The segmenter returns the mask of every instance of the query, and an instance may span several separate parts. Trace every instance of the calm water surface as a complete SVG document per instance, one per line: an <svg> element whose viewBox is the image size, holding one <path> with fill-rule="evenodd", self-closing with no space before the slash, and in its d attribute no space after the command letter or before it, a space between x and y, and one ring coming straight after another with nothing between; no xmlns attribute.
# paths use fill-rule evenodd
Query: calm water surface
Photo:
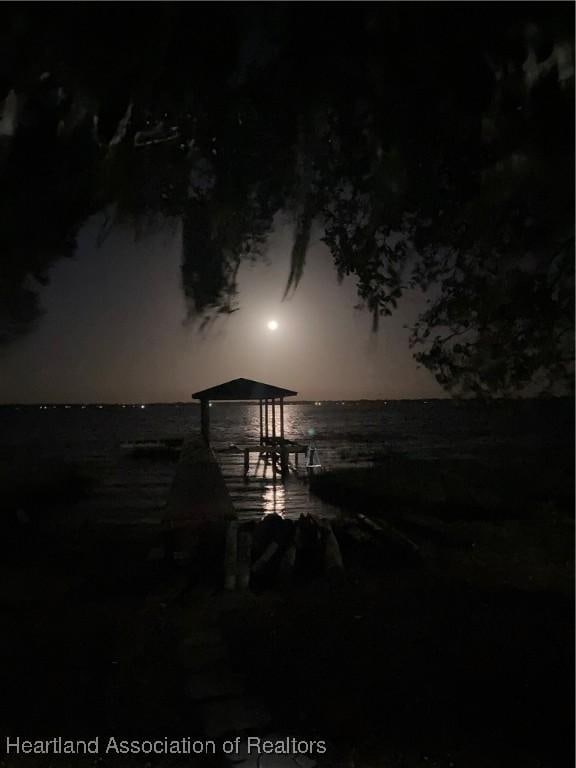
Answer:
<svg viewBox="0 0 576 768"><path fill-rule="evenodd" d="M481 404L437 401L391 401L387 403L303 404L294 403L285 405L286 437L307 442L312 436L316 443L335 457L341 452L343 461L351 460L367 451L382 450L420 458L477 457L488 461L495 453L536 452L571 443L574 412L572 403L567 401L551 401ZM116 450L123 441L186 436L199 430L199 407L192 405L116 406L0 407L0 446L18 446L47 453L67 454L77 458L97 450ZM211 430L214 441L229 443L250 441L259 438L258 407L244 404L214 403L211 409Z"/></svg>
<svg viewBox="0 0 576 768"><path fill-rule="evenodd" d="M371 403L286 404L285 409L285 431L288 438L304 442L315 441L323 466L330 467L365 464L376 454L391 453L422 459L473 458L487 464L506 462L519 458L536 459L573 453L574 407L570 401L532 401L485 404L437 401L395 401ZM174 464L169 462L135 460L120 447L123 441L183 437L199 431L199 407L195 404L138 406L0 407L0 460L16 457L31 461L64 460L78 464L95 478L95 493L88 503L114 518L118 516L157 520L174 472ZM211 409L211 432L215 444L244 443L259 439L258 405L215 403Z"/></svg>

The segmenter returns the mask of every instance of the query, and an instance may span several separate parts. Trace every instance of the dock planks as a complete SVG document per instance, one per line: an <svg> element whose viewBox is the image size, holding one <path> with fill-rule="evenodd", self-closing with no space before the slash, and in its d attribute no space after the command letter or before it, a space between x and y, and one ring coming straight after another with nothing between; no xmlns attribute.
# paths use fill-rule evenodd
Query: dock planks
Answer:
<svg viewBox="0 0 576 768"><path fill-rule="evenodd" d="M302 514L312 514L320 517L335 518L337 511L311 494L301 474L296 474L292 468L287 478L283 481L278 471L275 478L271 466L261 462L252 462L248 477L244 478L244 456L240 447L237 453L230 451L226 444L214 444L214 453L219 464L238 519L240 523L261 519L264 514L277 513L289 519L296 519Z"/></svg>

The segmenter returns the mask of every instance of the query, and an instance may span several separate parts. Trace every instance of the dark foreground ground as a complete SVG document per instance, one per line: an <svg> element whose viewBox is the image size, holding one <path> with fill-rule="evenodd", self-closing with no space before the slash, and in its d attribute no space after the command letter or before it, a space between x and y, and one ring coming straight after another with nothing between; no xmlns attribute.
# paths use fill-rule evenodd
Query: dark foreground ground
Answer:
<svg viewBox="0 0 576 768"><path fill-rule="evenodd" d="M341 506L344 515L335 528L345 563L345 578L320 577L303 583L292 582L255 593L225 593L221 588L220 539L206 540L196 560L168 563L147 557L159 540L150 530L125 536L116 529L70 526L70 505L83 484L67 476L68 501L58 497L49 516L16 525L6 517L2 540L0 664L0 734L30 736L118 734L124 737L204 736L234 727L234 717L218 714L199 692L199 667L230 670L243 699L260 710L243 726L255 732L328 740L329 752L318 764L362 768L429 766L531 767L572 765L573 691L573 597L571 487L563 468L550 480L535 482L528 466L505 481L468 466L433 467L388 460L371 470L321 475L312 482L317 493ZM121 758L97 764L168 766L192 764L189 758ZM92 759L4 758L2 765L89 765ZM223 758L204 758L193 764L223 764ZM276 765L265 758L260 766Z"/></svg>

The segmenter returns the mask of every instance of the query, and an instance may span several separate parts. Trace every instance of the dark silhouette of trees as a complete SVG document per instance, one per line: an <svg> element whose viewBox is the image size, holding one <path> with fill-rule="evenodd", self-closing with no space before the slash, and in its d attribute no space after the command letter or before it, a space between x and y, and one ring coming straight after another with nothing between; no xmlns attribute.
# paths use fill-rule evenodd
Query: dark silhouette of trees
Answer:
<svg viewBox="0 0 576 768"><path fill-rule="evenodd" d="M109 220L154 221L177 217L183 221L182 284L191 314L206 318L235 309L235 277L242 260L259 257L278 211L289 211L294 219L292 266L287 292L294 290L304 269L312 225L320 223L339 274L357 276L360 297L375 321L392 312L407 289L428 290L429 304L411 332L416 357L454 394L508 394L535 383L546 392L571 383L573 360L574 130L573 7L568 4L198 4L147 3L132 11L128 4L3 5L0 20L0 341L7 343L33 327L41 312L37 293L55 259L73 254L77 232L90 215L106 210Z"/></svg>

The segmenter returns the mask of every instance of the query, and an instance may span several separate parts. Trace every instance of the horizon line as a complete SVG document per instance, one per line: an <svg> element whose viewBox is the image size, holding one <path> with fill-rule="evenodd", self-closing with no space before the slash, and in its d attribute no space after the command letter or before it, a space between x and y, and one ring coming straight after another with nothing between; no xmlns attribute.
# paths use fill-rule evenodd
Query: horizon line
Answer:
<svg viewBox="0 0 576 768"><path fill-rule="evenodd" d="M442 397L435 396L425 397L370 397L348 398L309 398L285 400L284 405L308 404L376 402L392 402L469 401L487 402L494 401L554 400L572 399L572 395L518 396L497 396L490 398L464 397L456 397L448 395ZM200 402L192 401L92 401L57 401L14 402L0 403L0 408L35 407L57 408L118 407L133 407L137 408L161 406L185 406L200 407ZM256 405L258 401L244 400L228 400L226 401L210 401L215 403L219 403Z"/></svg>

